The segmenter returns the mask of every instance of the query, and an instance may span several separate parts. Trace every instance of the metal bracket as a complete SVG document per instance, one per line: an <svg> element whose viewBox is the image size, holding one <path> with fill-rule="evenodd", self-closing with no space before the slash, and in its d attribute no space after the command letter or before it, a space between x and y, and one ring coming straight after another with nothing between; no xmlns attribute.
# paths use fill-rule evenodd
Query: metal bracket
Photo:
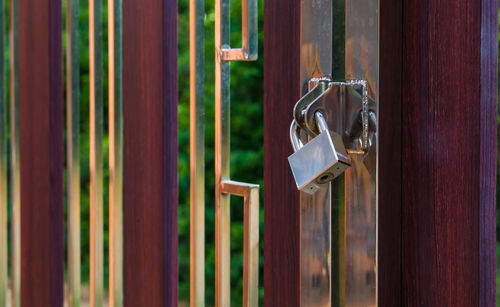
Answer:
<svg viewBox="0 0 500 307"><path fill-rule="evenodd" d="M259 185L251 184L227 180L221 182L221 193L244 197L244 233L243 256L243 302L242 306L258 306L258 282L259 230ZM220 260L229 262L229 259L222 259Z"/></svg>
<svg viewBox="0 0 500 307"><path fill-rule="evenodd" d="M296 104L294 110L294 119L298 127L307 133L310 137L314 137L319 134L319 130L316 124L315 117L316 112L320 111L327 117L331 117L336 124L335 127L329 127L333 130L342 135L343 140L349 153L364 153L368 151L371 145L370 138L376 130L376 106L375 102L368 94L368 86L366 80L350 80L343 82L337 82L325 77L326 78L314 78L309 81L309 87L311 90L302 97Z"/></svg>
<svg viewBox="0 0 500 307"><path fill-rule="evenodd" d="M242 47L236 49L230 48L229 29L230 19L229 0L215 0L215 47L216 51L215 72L215 176L216 184L215 219L216 252L215 275L215 307L230 307L230 208L229 194L243 196L245 200L244 229L244 265L243 302L242 307L258 307L258 246L259 234L258 230L259 206L259 185L248 184L230 181L230 72L229 65L231 61L249 61L256 60L258 48L257 11L257 0L242 0Z"/></svg>
<svg viewBox="0 0 500 307"><path fill-rule="evenodd" d="M221 45L217 53L220 62L235 61L252 61L257 60L258 54L258 21L257 0L242 0L242 48L232 48L228 45Z"/></svg>

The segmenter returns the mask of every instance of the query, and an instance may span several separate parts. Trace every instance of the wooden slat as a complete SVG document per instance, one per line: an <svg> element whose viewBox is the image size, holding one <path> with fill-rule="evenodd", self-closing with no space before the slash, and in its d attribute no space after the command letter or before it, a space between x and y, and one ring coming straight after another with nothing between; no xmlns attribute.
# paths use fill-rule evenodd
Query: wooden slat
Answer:
<svg viewBox="0 0 500 307"><path fill-rule="evenodd" d="M132 0L123 2L123 104L124 126L124 179L123 188L124 230L124 306L177 306L178 301L177 288L178 277L177 260L177 210L178 202L177 177L177 0Z"/></svg>
<svg viewBox="0 0 500 307"><path fill-rule="evenodd" d="M21 175L21 299L23 306L63 306L63 268L64 264L63 227L63 163L64 159L63 132L62 48L62 18L61 1L53 0L25 0L19 8L19 88Z"/></svg>
<svg viewBox="0 0 500 307"><path fill-rule="evenodd" d="M406 0L403 4L403 26L404 32L402 81L403 125L402 133L403 203L402 261L403 269L403 306L494 306L495 238L495 182L497 90L497 48L498 2L491 0L442 1L422 0Z"/></svg>
<svg viewBox="0 0 500 307"><path fill-rule="evenodd" d="M480 124L480 154L481 152L479 171L480 180L479 235L479 269L480 273L479 284L479 307L495 306L496 290L496 205L497 151L497 135L498 93L497 89L498 81L498 1L483 0L481 7L481 87Z"/></svg>
<svg viewBox="0 0 500 307"><path fill-rule="evenodd" d="M264 1L264 132L264 200L264 306L300 306L300 214L299 195L286 158L293 152L288 135L289 127L292 118L292 110L295 103L300 97L300 13L301 1L295 0Z"/></svg>
<svg viewBox="0 0 500 307"><path fill-rule="evenodd" d="M377 265L378 279L377 294L378 306L401 306L401 202L402 198L401 189L401 177L402 173L401 166L401 76L402 54L402 4L400 0L379 0L379 89L378 132L377 137L379 154L378 161L378 255Z"/></svg>

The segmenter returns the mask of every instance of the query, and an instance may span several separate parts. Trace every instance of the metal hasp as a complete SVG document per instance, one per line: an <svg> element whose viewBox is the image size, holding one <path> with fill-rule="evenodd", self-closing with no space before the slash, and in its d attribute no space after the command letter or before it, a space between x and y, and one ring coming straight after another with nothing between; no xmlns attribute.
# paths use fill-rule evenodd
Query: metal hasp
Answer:
<svg viewBox="0 0 500 307"><path fill-rule="evenodd" d="M313 195L301 192L300 199L301 215L300 296L301 306L376 306L377 280L377 177L378 149L377 143L378 75L378 0L357 1L335 0L301 0L300 86L303 92L303 100L294 116L302 133L300 141L304 143L318 133L315 123L315 115L319 110L324 115L329 129L341 136L349 157L350 167L341 175L328 184L324 185Z"/></svg>
<svg viewBox="0 0 500 307"><path fill-rule="evenodd" d="M326 78L312 79L309 83L311 90L298 101L294 108L294 119L290 131L291 142L295 152L288 158L290 166L299 190L309 194L313 194L320 189L320 185L328 183L343 173L350 165L348 160L347 153L363 154L368 151L371 143L371 138L376 130L375 105L374 101L368 97L367 84L365 80L352 80L344 82L336 82ZM331 116L335 116L337 124L336 130L342 131L342 136L329 130L324 114L332 108L338 112L329 112ZM303 131L313 139L304 145L299 136L298 131ZM350 147L347 152L344 143Z"/></svg>
<svg viewBox="0 0 500 307"><path fill-rule="evenodd" d="M350 80L342 82L334 81L326 77L321 78L314 78L309 81L309 88L313 88L297 102L294 108L294 120L298 127L313 138L320 133L317 123L317 119L318 113L322 114L322 117L333 118L336 125L332 128L340 133L349 153L367 153L372 144L371 141L376 130L376 102L368 95L368 85L366 80Z"/></svg>
<svg viewBox="0 0 500 307"><path fill-rule="evenodd" d="M253 184L237 183L230 180L230 61L249 61L257 59L257 0L242 0L242 48L232 49L230 45L230 0L216 0L215 5L215 112L215 169L216 191L215 214L215 242L216 246L215 277L215 307L230 307L230 194L244 196L245 200L244 207L244 255L243 306L258 306L258 247L259 225L258 220L259 202L258 186Z"/></svg>

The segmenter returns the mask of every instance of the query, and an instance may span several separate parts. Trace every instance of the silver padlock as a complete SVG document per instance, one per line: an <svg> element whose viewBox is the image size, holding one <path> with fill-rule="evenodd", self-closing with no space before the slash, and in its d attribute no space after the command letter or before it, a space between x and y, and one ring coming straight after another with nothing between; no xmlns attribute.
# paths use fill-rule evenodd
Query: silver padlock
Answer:
<svg viewBox="0 0 500 307"><path fill-rule="evenodd" d="M325 119L322 113L318 111L315 115L317 127L320 133L304 145L300 139L295 121L293 121L290 130L290 137L295 153L288 157L288 160L298 189L304 193L313 194L321 188L321 185L328 183L344 172L350 165L345 147L341 135L329 130Z"/></svg>

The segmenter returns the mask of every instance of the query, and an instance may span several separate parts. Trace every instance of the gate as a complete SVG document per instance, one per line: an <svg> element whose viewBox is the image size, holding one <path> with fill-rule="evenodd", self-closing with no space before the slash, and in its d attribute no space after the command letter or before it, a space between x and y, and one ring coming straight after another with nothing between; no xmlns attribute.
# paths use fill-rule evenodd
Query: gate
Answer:
<svg viewBox="0 0 500 307"><path fill-rule="evenodd" d="M88 0L89 16L83 16L79 0L0 0L0 106L0 306L83 306L82 271L89 270L89 305L94 306L179 306L179 276L190 275L190 306L231 306L230 234L231 230L230 195L243 197L244 214L242 306L495 306L495 219L497 116L498 3L492 0L437 1L427 0L266 0L260 9L257 0L242 0L241 23L241 49L230 45L230 0L214 0L215 59L204 58L206 13L204 0L190 0L190 273L179 269L179 246L179 166L178 83L188 76L178 74L178 0ZM264 57L264 149L263 186L233 181L230 175L230 62L255 60ZM205 178L215 177L215 266L214 302L207 302L205 218L207 214ZM205 89L205 65L214 62L215 129L214 175L205 171ZM89 168L90 216L82 216L83 160ZM264 10L264 53L258 55L258 10ZM89 90L82 88L80 59L88 50ZM82 121L80 101L89 93L89 122ZM83 253L81 237L89 235L89 254ZM312 154L329 151L334 161ZM263 259L263 276L259 285L259 262ZM88 22L88 33L78 30L82 22ZM88 45L81 49L81 38L88 35ZM89 126L90 135L82 135L82 125ZM82 138L89 138L89 148L82 148ZM82 267L84 257L89 257L89 268ZM308 175L300 182L298 171ZM89 234L82 231L88 221ZM104 230L107 218L109 239Z"/></svg>

